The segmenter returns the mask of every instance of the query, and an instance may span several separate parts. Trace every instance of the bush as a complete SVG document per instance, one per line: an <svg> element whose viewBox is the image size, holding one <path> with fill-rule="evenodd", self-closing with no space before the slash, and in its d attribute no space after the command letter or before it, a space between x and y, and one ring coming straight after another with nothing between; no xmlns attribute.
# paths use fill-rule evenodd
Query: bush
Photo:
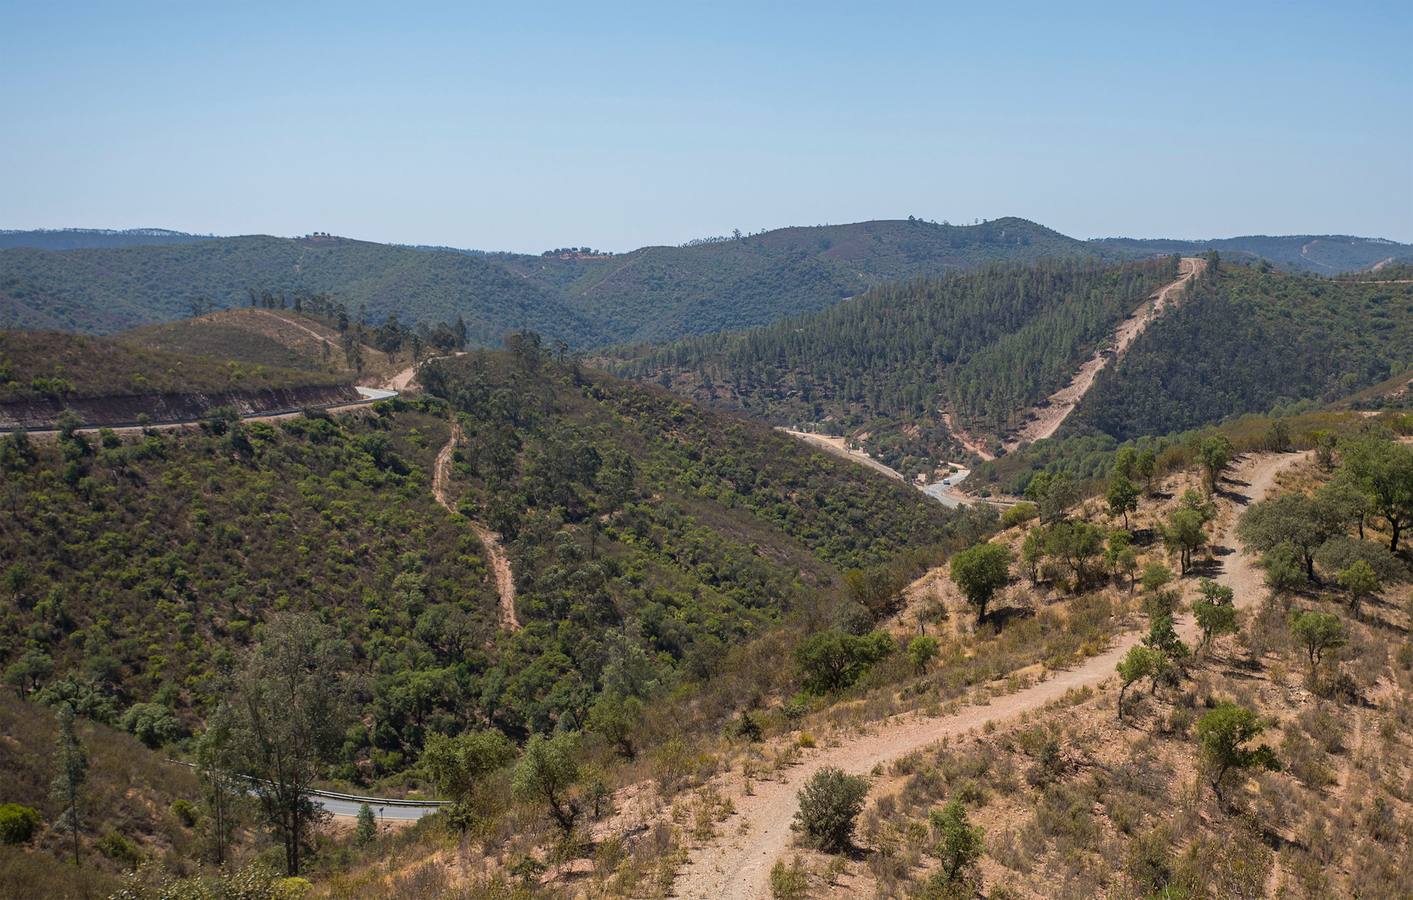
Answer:
<svg viewBox="0 0 1413 900"><path fill-rule="evenodd" d="M177 799L171 804L170 809L175 818L185 827L190 828L196 824L199 818L199 811L195 805L183 799Z"/></svg>
<svg viewBox="0 0 1413 900"><path fill-rule="evenodd" d="M13 803L0 804L0 843L12 845L27 843L39 828L40 816L36 809Z"/></svg>
<svg viewBox="0 0 1413 900"><path fill-rule="evenodd" d="M797 855L788 867L783 861L777 861L772 868L770 874L771 900L804 900L808 895L808 882L807 873L801 859Z"/></svg>
<svg viewBox="0 0 1413 900"><path fill-rule="evenodd" d="M110 832L98 841L95 846L101 854L118 863L131 868L137 868L143 861L144 855L138 845L122 835L114 831Z"/></svg>
<svg viewBox="0 0 1413 900"><path fill-rule="evenodd" d="M1035 504L1028 502L1020 502L1002 512L1000 523L1003 529L1023 524L1038 516L1038 508Z"/></svg>
<svg viewBox="0 0 1413 900"><path fill-rule="evenodd" d="M827 852L838 852L848 849L851 843L855 821L860 812L869 788L868 779L849 775L837 768L827 767L816 772L809 780L799 794L800 807L794 822L801 831L807 844Z"/></svg>

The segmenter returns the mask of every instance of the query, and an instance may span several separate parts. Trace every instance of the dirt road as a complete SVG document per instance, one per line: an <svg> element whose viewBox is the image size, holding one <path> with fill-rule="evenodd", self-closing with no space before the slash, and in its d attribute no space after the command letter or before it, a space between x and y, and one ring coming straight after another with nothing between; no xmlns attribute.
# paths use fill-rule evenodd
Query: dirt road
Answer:
<svg viewBox="0 0 1413 900"><path fill-rule="evenodd" d="M824 451L864 465L898 481L908 482L906 478L900 473L863 452L849 448L844 438L782 428L784 432Z"/></svg>
<svg viewBox="0 0 1413 900"><path fill-rule="evenodd" d="M744 900L769 896L769 872L774 863L785 855L792 841L791 822L798 807L797 793L810 776L821 767L834 766L854 774L867 774L877 765L886 765L910 753L993 722L1011 719L1063 697L1071 689L1096 686L1114 675L1116 663L1140 637L1131 632L1114 641L1106 652L1023 690L996 699L987 705L970 707L952 716L931 718L908 714L879 724L870 734L815 753L777 782L756 782L751 797L736 789L729 791L736 813L722 824L722 837L692 851L689 862L675 885L677 896L718 900ZM1298 453L1244 458L1230 473L1232 494L1239 497L1224 510L1223 529L1217 542L1224 569L1217 579L1233 587L1238 607L1253 605L1261 594L1261 581L1254 562L1235 542L1235 520L1244 506L1266 496L1280 471L1306 457ZM1179 633L1190 642L1197 629L1187 616L1179 624Z"/></svg>
<svg viewBox="0 0 1413 900"><path fill-rule="evenodd" d="M501 627L512 632L521 628L515 609L515 583L509 560L497 534L475 519L467 519L485 550L496 584L499 601ZM462 435L459 425L453 424L449 440L439 453L435 462L432 489L437 502L450 512L459 513L452 502L448 491L453 453Z"/></svg>
<svg viewBox="0 0 1413 900"><path fill-rule="evenodd" d="M1179 260L1179 278L1162 288L1133 315L1123 321L1113 334L1108 351L1099 351L1083 364L1069 384L1049 397L1045 403L1032 409L1027 416L1026 423L1016 435L1004 442L1008 453L1022 445L1053 436L1063 422L1091 388L1098 374L1112 358L1121 357L1133 342L1163 311L1195 277L1205 270L1207 262L1204 258L1190 257Z"/></svg>

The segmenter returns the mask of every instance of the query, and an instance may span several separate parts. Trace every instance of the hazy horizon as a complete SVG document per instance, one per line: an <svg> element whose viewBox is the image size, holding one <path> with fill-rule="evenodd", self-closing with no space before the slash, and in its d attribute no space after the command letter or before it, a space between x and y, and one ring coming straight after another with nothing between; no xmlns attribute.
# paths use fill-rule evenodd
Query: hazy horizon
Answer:
<svg viewBox="0 0 1413 900"><path fill-rule="evenodd" d="M342 239L411 247L435 247L474 252L535 254L562 247L583 247L584 243L571 243L532 249L512 249L500 247L477 247L453 244L442 241L422 241L380 240L353 234L342 234L321 228L286 234L267 230L224 234L206 229L189 230L172 228L162 225L98 226L79 225L44 227L29 227L0 225L0 233L62 231L126 232L149 230L165 230L193 236L220 238L252 237L261 236L288 239L305 237L317 231ZM1389 240L1399 244L1410 243L1381 235L1323 232L1278 233L1269 231L1215 235L1121 234L1077 235L1053 229L1069 237L1081 240L1132 239L1142 241L1216 241L1247 237L1347 237L1357 239ZM769 227L757 230L769 231L785 229L842 226L877 221L902 221L906 216L881 216L870 219L807 224L797 223ZM620 248L598 247L593 248L620 253L654 246L678 246L695 239L726 236L702 234L682 241L669 243L660 241ZM1025 218L1002 215L986 217L973 221L948 221L952 226L968 226L1004 218ZM944 220L923 216L917 218L940 223ZM1044 227L1052 227L1043 222L1035 222Z"/></svg>
<svg viewBox="0 0 1413 900"><path fill-rule="evenodd" d="M868 11L849 5L584 8L546 5L528 11L446 4L395 10L314 4L225 7L140 4L75 10L2 1L7 27L0 39L1 110L11 127L0 149L0 205L9 228L167 228L198 233L296 235L318 230L372 241L528 252L583 244L614 251L741 231L915 216L956 223L1015 214L1077 238L1345 234L1413 242L1413 119L1396 113L1413 99L1413 9L1396 3L1194 5L1179 18L1164 8L1081 6L1055 18L1035 3L993 10L905 3Z"/></svg>

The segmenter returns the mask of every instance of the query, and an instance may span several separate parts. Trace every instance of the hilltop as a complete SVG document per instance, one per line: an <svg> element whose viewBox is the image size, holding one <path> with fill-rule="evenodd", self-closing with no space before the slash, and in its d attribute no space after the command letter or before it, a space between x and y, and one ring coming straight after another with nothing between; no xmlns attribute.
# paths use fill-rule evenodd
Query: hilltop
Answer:
<svg viewBox="0 0 1413 900"><path fill-rule="evenodd" d="M1255 263L1264 260L1283 270L1328 275L1367 270L1413 258L1413 245L1383 239L1340 235L1312 235L1278 236L1253 235L1221 239L1193 240L1108 238L1091 240L1091 245L1124 255L1151 255L1174 254L1190 256L1216 251L1229 260Z"/></svg>
<svg viewBox="0 0 1413 900"><path fill-rule="evenodd" d="M215 235L200 235L160 228L142 228L121 230L77 228L58 229L0 230L0 248L23 247L50 250L180 244L212 239Z"/></svg>
<svg viewBox="0 0 1413 900"><path fill-rule="evenodd" d="M817 311L886 283L1005 262L1084 257L1108 262L1198 252L1211 246L1245 260L1267 259L1278 267L1332 274L1360 270L1413 255L1413 248L1393 242L1340 236L1245 237L1206 242L1115 239L1080 241L1025 219L1005 217L972 225L939 224L915 218L777 229L611 253L579 247L533 255L380 244L317 233L299 238L256 236L210 238L148 229L118 234L84 230L12 233L0 243L0 327L43 328L103 333L188 316L197 308L242 306L252 290L282 295L332 293L376 325L393 314L408 322L464 320L473 346L498 346L505 333L526 328L577 347L652 341L766 325L789 316Z"/></svg>
<svg viewBox="0 0 1413 900"><path fill-rule="evenodd" d="M929 473L944 461L975 453L985 456L1014 451L1036 435L1115 442L1194 429L1245 413L1333 403L1382 384L1391 396L1401 391L1397 376L1413 366L1413 287L1394 279L1328 279L1226 262L1203 263L1196 278L1178 278L1174 258L1108 268L1095 262L1002 267L886 286L821 312L742 332L693 338L656 348L619 348L603 361L608 368L775 423L857 438L874 457L907 474ZM1168 303L1135 334L1136 312L1165 281L1174 286Z"/></svg>

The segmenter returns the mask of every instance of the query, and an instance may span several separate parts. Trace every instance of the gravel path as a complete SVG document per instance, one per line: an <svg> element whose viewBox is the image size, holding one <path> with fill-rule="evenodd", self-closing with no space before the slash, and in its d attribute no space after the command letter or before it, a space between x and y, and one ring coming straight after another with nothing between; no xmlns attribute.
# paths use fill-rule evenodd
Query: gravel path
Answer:
<svg viewBox="0 0 1413 900"><path fill-rule="evenodd" d="M753 795L745 797L735 779L729 793L736 812L722 824L722 837L693 850L675 886L677 896L718 900L745 900L769 896L769 872L774 863L785 855L792 841L791 823L798 807L796 794L814 772L828 765L856 774L868 774L876 765L886 765L908 754L991 723L1009 720L1059 699L1070 689L1096 686L1113 676L1117 662L1139 639L1139 633L1128 633L1116 639L1108 650L1068 670L1053 673L1047 680L980 706L969 707L954 715L932 718L910 714L881 722L871 733L810 755L803 763L788 770L783 780L755 782ZM1259 568L1235 541L1235 522L1243 506L1267 496L1279 471L1307 457L1301 453L1244 457L1231 471L1228 496L1240 496L1224 511L1223 530L1216 544L1224 567L1217 580L1232 586L1239 608L1254 604L1263 591ZM1178 629L1186 641L1194 640L1196 629L1189 617L1183 617Z"/></svg>

